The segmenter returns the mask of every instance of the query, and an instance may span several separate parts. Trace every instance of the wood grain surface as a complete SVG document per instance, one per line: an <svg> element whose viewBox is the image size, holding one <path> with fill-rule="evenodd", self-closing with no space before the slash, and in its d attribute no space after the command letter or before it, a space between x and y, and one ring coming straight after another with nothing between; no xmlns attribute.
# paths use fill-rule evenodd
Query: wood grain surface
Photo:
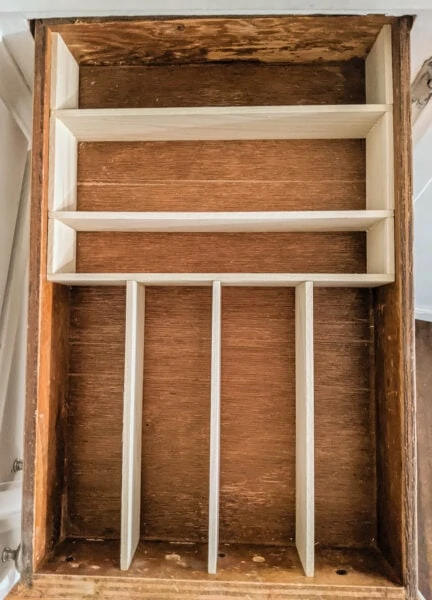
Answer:
<svg viewBox="0 0 432 600"><path fill-rule="evenodd" d="M415 600L417 591L416 474L416 445L415 412L413 283L411 136L410 64L409 33L412 20L404 17L393 29L394 128L395 154L395 239L396 279L394 284L374 290L376 375L375 380L377 396L377 433L378 445L377 460L378 494L377 512L378 524L378 543L390 563L407 586L407 599Z"/></svg>
<svg viewBox="0 0 432 600"><path fill-rule="evenodd" d="M227 17L160 19L156 18L132 19L57 20L47 21L51 30L60 32L64 40L80 65L119 65L168 64L244 61L272 63L285 62L297 63L347 61L353 58L366 58L383 24L394 22L394 18L376 15L370 16L288 16L231 18Z"/></svg>
<svg viewBox="0 0 432 600"><path fill-rule="evenodd" d="M83 288L75 287L71 289L70 312L70 330L69 337L70 357L68 375L69 392L67 405L66 476L65 492L67 499L67 510L64 527L66 535L110 538L119 537L121 496L124 356L125 328L125 288Z"/></svg>
<svg viewBox="0 0 432 600"><path fill-rule="evenodd" d="M246 18L54 22L37 25L37 48L28 375L23 536L25 580L47 555L60 535L105 538L106 542L67 541L43 567L51 575L36 576L34 588L20 597L119 596L119 582L132 582L127 594L172 595L171 581L159 588L142 586L143 575L157 573L180 580L200 569L185 546L186 565L166 565L165 548L158 554L148 541L141 545L129 577L118 579L124 334L124 289L62 289L45 282L49 70L45 27L62 32L81 65L81 103L95 106L118 102L138 106L193 104L195 94L214 104L273 103L324 102L325 88L335 103L363 95L363 60L384 21L394 24L396 215L396 283L374 292L372 305L368 290L316 290L315 307L316 333L317 587L310 586L301 573L293 546L288 548L281 564L281 553L293 537L294 400L293 289L224 289L222 325L222 424L221 535L224 543L257 541L279 545L279 551L249 545L224 551L226 579L246 579L251 552L262 552L273 568L265 575L254 562L252 581L273 582L255 594L249 583L232 583L255 597L297 597L299 588L310 597L334 598L334 584L341 598L404 598L404 591L389 582L403 580L409 600L416 594L415 449L413 365L409 61L409 20L378 17ZM80 144L78 208L86 210L227 210L363 209L365 205L365 142L324 140L211 143ZM207 512L210 336L210 289L153 288L146 295L142 537L150 539L206 540ZM205 236L122 234L79 234L78 257L79 271L225 270L365 272L365 234ZM240 591L221 582L193 581L190 587L176 582L184 598L219 593L228 597ZM301 86L301 64L318 62L322 81ZM223 68L219 61L229 61L226 92L218 97ZM381 552L357 549L376 539ZM297 587L271 587L282 578L295 582ZM197 78L197 68L204 75L192 90L186 79ZM160 84L166 104L158 103L155 86ZM111 580L87 578L87 574L116 576ZM373 400L374 386L377 390L376 433ZM52 580L52 572L64 576L61 585ZM264 64L277 61L297 63L290 66ZM329 551L325 545L356 547ZM334 572L339 568L347 570L346 580ZM162 75L161 64L170 64L168 75ZM265 88L275 71L280 77ZM115 89L115 78L128 83ZM310 79L311 64L302 71ZM80 573L74 584L68 576ZM69 374L64 369L69 354Z"/></svg>
<svg viewBox="0 0 432 600"><path fill-rule="evenodd" d="M293 210L357 210L366 208L365 175L365 140L263 140L259 141L105 143L80 143L78 154L78 210L145 211L238 211Z"/></svg>
<svg viewBox="0 0 432 600"><path fill-rule="evenodd" d="M20 585L9 598L34 598L76 600L80 599L153 600L196 600L220 598L248 598L256 600L297 600L302 597L315 600L405 600L404 590L392 582L392 576L380 553L373 549L358 550L317 548L317 567L314 579L306 577L301 568L295 547L249 546L241 544L220 547L224 556L219 558L220 567L217 576L205 573L207 549L205 544L140 543L130 570L120 574L118 567L119 543L111 541L103 542L80 540L69 540L59 546L57 555L48 560L42 573L36 575L31 590ZM344 575L337 574L343 569Z"/></svg>
<svg viewBox="0 0 432 600"><path fill-rule="evenodd" d="M208 511L210 388L211 288L156 288L148 287L146 291L146 311L145 334L142 465L141 535L145 538L201 541L207 539Z"/></svg>
<svg viewBox="0 0 432 600"><path fill-rule="evenodd" d="M362 232L340 233L157 233L140 233L104 232L98 233L78 232L77 237L76 272L146 272L191 273L195 272L230 273L242 272L267 273L285 272L290 273L364 273L366 269L366 234Z"/></svg>
<svg viewBox="0 0 432 600"><path fill-rule="evenodd" d="M238 60L232 63L220 63L195 65L135 66L83 66L80 70L79 108L140 108L182 106L254 106L263 105L360 104L365 102L364 63L360 58L344 62L301 64L261 64Z"/></svg>
<svg viewBox="0 0 432 600"><path fill-rule="evenodd" d="M221 542L266 543L287 543L293 540L295 523L295 452L294 289L222 288L221 449L220 535Z"/></svg>
<svg viewBox="0 0 432 600"><path fill-rule="evenodd" d="M364 289L337 289L315 288L314 293L315 406L315 538L317 544L327 546L368 546L376 540L375 409L373 395L373 382L369 374L374 365L372 327L370 320L371 299L369 291Z"/></svg>

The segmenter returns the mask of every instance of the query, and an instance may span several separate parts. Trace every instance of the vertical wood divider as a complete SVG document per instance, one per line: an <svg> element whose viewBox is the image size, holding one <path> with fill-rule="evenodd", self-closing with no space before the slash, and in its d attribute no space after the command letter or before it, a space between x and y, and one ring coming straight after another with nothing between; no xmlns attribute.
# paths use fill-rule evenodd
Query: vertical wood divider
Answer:
<svg viewBox="0 0 432 600"><path fill-rule="evenodd" d="M122 570L128 570L139 542L140 534L141 474L142 418L143 388L144 339L145 287L135 281L128 281L126 291L126 319L124 396L123 419L123 451L122 474L121 519L121 537L120 566Z"/></svg>
<svg viewBox="0 0 432 600"><path fill-rule="evenodd" d="M313 325L313 282L305 282L296 287L295 345L296 349L296 545L299 556L306 575L310 577L314 576L314 432L314 355L313 344L314 340Z"/></svg>
<svg viewBox="0 0 432 600"><path fill-rule="evenodd" d="M209 487L209 515L208 538L208 573L216 575L218 554L219 534L219 502L220 480L220 382L221 360L221 281L214 281L212 297L212 332L211 355L211 404L210 427L210 464Z"/></svg>
<svg viewBox="0 0 432 600"><path fill-rule="evenodd" d="M394 165L393 116L391 111L382 117L371 129L366 138L366 206L368 210L394 210ZM365 66L366 92L366 103L371 104L382 104L393 105L392 44L391 25L385 25L378 36L366 60ZM393 218L389 218L375 226L367 232L367 273L372 274L376 273L395 274L394 224Z"/></svg>

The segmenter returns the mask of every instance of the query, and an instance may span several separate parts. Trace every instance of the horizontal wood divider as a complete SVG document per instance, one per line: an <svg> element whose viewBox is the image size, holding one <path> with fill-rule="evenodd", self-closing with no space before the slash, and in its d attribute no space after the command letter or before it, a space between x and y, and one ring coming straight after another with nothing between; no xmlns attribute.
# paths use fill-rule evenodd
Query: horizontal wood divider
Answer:
<svg viewBox="0 0 432 600"><path fill-rule="evenodd" d="M269 211L247 212L97 212L90 211L50 212L49 216L51 220L58 221L76 231L85 232L123 231L134 232L303 232L313 232L368 231L384 219L394 216L392 210L353 210L351 211Z"/></svg>
<svg viewBox="0 0 432 600"><path fill-rule="evenodd" d="M106 273L58 273L47 275L47 280L65 285L100 286L126 285L126 281L135 281L150 286L212 286L214 281L218 280L224 286L290 287L294 287L307 281L312 281L316 286L327 287L375 287L394 282L394 274L319 274L301 273L297 274L287 273L265 274L253 273Z"/></svg>
<svg viewBox="0 0 432 600"><path fill-rule="evenodd" d="M206 140L275 139L352 139L365 138L371 129L387 112L391 111L391 106L386 104L364 104L360 105L338 105L239 107L189 107L138 109L95 109L59 110L54 112L54 118L61 123L80 141Z"/></svg>

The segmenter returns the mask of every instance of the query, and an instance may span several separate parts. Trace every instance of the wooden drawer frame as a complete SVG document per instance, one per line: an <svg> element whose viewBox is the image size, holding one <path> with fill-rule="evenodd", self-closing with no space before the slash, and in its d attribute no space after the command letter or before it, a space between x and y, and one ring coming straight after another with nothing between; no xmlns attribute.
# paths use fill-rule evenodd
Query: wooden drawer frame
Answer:
<svg viewBox="0 0 432 600"><path fill-rule="evenodd" d="M394 230L395 256L395 282L374 289L375 305L378 407L377 424L382 440L378 450L379 488L378 518L380 524L379 541L387 560L402 577L406 596L410 600L416 596L415 449L413 355L412 238L410 151L409 18L400 18L391 24L393 34L394 128L395 225ZM75 283L81 278L64 272L46 277L48 227L47 223L50 97L51 93L49 58L51 54L49 33L57 29L57 22L41 22L36 27L38 49L36 74L33 191L31 241L30 317L26 430L26 456L23 537L25 574L28 581L32 578L36 585L48 585L50 575L38 572L40 563L57 532L50 530L48 513L54 509L49 493L53 475L52 450L56 434L56 410L52 388L55 377L50 365L50 349L60 340L62 332L52 331L52 314L57 308L58 285L49 282ZM296 326L306 340L310 331L310 306L313 277L300 276L287 285L297 284L298 319ZM217 372L220 283L213 277L207 277L213 288L213 355ZM139 277L127 277L130 324L138 317L136 304L143 300ZM223 585L201 582L179 590L185 597L218 589L222 592ZM79 214L52 213L53 220L65 226L86 227ZM307 588L310 596L332 597L332 586ZM346 589L346 597L370 597L371 589L355 590ZM212 380L215 413L212 418L217 420L217 375ZM311 552L304 549L303 562L307 571ZM285 598L297 592L288 585L284 588ZM309 365L310 347L307 343L304 365ZM263 584L261 592L271 594L271 588ZM300 379L308 380L306 373L297 372ZM305 318L301 318L300 305L306 309ZM103 582L101 589L109 589L111 583ZM231 587L226 583L225 594L229 596ZM217 434L217 425L212 432Z"/></svg>

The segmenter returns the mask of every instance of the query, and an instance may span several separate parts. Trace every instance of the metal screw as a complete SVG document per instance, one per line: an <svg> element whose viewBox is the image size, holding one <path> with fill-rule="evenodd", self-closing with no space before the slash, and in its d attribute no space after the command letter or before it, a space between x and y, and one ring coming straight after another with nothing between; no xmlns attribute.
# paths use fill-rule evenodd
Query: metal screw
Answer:
<svg viewBox="0 0 432 600"><path fill-rule="evenodd" d="M22 459L20 459L16 458L13 463L12 470L12 472L16 473L23 470L24 463Z"/></svg>
<svg viewBox="0 0 432 600"><path fill-rule="evenodd" d="M17 560L20 549L19 545L18 548L14 550L9 547L4 547L3 551L2 552L2 562L5 563L9 561L13 561L16 562Z"/></svg>

